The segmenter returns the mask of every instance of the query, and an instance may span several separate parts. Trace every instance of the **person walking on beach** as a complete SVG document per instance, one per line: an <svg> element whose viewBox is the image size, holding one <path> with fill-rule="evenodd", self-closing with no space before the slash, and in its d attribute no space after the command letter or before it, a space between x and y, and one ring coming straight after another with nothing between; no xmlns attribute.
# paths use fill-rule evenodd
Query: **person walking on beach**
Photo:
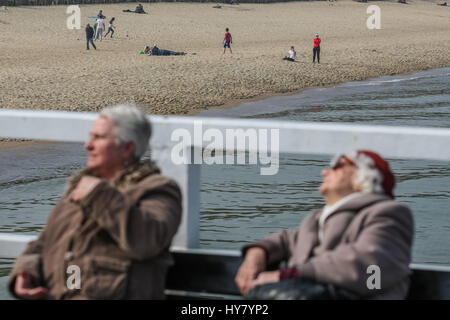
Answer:
<svg viewBox="0 0 450 320"><path fill-rule="evenodd" d="M316 33L316 37L313 40L313 63L315 63L315 58L317 54L317 61L320 65L320 46L321 40L318 33Z"/></svg>
<svg viewBox="0 0 450 320"><path fill-rule="evenodd" d="M244 261L240 267L235 279L240 291L250 299L264 299L264 297L252 296L252 292L262 292L263 287L275 293L288 283L292 284L290 288L291 292L302 287L301 282L310 281L326 285L329 291L330 285L346 290L359 298L368 299L405 299L408 293L414 226L412 213L407 206L394 201L395 178L386 160L376 153L368 150L359 150L339 155L332 160L330 168L322 171L323 180L319 190L326 204L322 209L317 210L305 217L298 228L290 230L284 230L254 244L248 245L243 248ZM368 284L373 273L368 271L371 266L378 267L381 271L379 285L371 288ZM266 271L266 266L275 264L281 261L288 261L287 267L274 271Z"/></svg>
<svg viewBox="0 0 450 320"><path fill-rule="evenodd" d="M293 45L292 47L291 45L291 48L288 53L290 55L285 57L284 56L283 60L286 60L294 62L296 58L296 52Z"/></svg>
<svg viewBox="0 0 450 320"><path fill-rule="evenodd" d="M98 40L99 36L101 42L103 37L103 32L105 24L104 18L98 18L97 21L97 27L95 36L95 40Z"/></svg>
<svg viewBox="0 0 450 320"><path fill-rule="evenodd" d="M107 33L105 35L105 39L109 33L110 31L111 33L110 38L112 38L114 33L114 29L113 29L114 27L113 22L114 24L115 17L111 17L113 18L110 20Z"/></svg>
<svg viewBox="0 0 450 320"><path fill-rule="evenodd" d="M230 31L229 33L229 28L226 28L226 31L223 42L224 44L224 49L223 53L224 55L227 47L230 49L230 53L232 54L232 50L230 44L232 44L232 37Z"/></svg>
<svg viewBox="0 0 450 320"><path fill-rule="evenodd" d="M146 115L134 106L120 105L103 109L90 131L90 139L84 144L88 154L86 168L75 175L69 182L65 193L55 206L37 240L30 242L23 253L16 260L9 277L8 288L15 298L30 299L101 299L105 300L126 299L136 300L149 299L164 299L165 280L168 269L174 262L169 250L172 240L180 224L182 208L181 191L175 181L163 175L152 161L141 159L148 147L152 129Z"/></svg>
<svg viewBox="0 0 450 320"><path fill-rule="evenodd" d="M87 47L86 50L89 50L89 44L90 42L96 51L96 47L93 40L94 34L94 29L90 26L89 22L86 26L85 30L86 34L86 43Z"/></svg>

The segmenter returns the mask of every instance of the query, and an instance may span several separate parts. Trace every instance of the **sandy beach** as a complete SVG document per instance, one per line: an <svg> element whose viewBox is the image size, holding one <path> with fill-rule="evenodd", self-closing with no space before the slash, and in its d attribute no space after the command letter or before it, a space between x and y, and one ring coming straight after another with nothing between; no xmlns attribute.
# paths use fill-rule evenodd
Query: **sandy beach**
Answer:
<svg viewBox="0 0 450 320"><path fill-rule="evenodd" d="M10 7L6 10L0 10L0 108L43 109L77 111L96 111L108 105L132 102L142 107L150 114L167 114L190 115L208 108L230 107L246 100L298 92L307 88L326 86L349 81L361 80L382 75L404 74L426 69L450 66L450 36L450 8L437 6L434 2L415 1L408 5L389 2L358 3L351 1L339 1L333 7L326 2L292 2L288 3L224 5L219 9L213 8L216 3L144 3L145 15L121 12L125 9L135 9L135 2L110 5L81 5L81 30L68 30L66 6L36 7ZM96 42L98 50L86 50L84 25L91 23L100 8L108 18L115 17L117 26L114 38ZM145 45L157 44L159 48L187 52L185 56L155 57L139 54ZM381 8L381 30L371 30L366 27L367 7L375 4ZM321 65L312 65L312 40L316 32L321 35ZM228 26L233 37L232 56L228 51L223 55L223 35ZM297 50L297 63L282 60L292 44Z"/></svg>

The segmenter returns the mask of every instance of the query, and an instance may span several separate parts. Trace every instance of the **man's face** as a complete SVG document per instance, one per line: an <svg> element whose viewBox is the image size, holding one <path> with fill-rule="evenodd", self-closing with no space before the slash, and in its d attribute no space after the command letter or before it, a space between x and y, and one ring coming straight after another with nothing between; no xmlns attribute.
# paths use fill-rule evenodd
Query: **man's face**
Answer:
<svg viewBox="0 0 450 320"><path fill-rule="evenodd" d="M85 147L88 152L87 168L92 169L99 177L106 178L113 177L117 172L123 168L123 164L129 154L125 150L124 144L120 145L121 146L116 145L116 138L113 132L115 125L113 121L105 117L101 117L96 120L90 132L90 139L85 143Z"/></svg>
<svg viewBox="0 0 450 320"><path fill-rule="evenodd" d="M322 170L321 174L323 177L323 181L319 189L320 193L325 197L328 196L336 197L340 198L357 191L359 191L354 187L353 182L357 172L357 168L352 161L345 157L340 157L336 163L333 168Z"/></svg>

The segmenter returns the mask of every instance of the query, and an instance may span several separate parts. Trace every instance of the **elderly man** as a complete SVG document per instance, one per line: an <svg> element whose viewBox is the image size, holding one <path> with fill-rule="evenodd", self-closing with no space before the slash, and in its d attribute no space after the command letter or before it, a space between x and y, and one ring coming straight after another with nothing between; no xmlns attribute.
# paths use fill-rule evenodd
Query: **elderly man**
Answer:
<svg viewBox="0 0 450 320"><path fill-rule="evenodd" d="M246 295L249 290L258 285L294 278L303 278L345 289L362 298L371 299L404 299L409 287L409 267L414 230L412 214L407 207L394 201L393 190L396 181L387 162L374 152L362 150L337 157L329 169L322 171L323 181L319 190L327 204L324 208L312 213L304 219L298 229L277 233L257 243L243 248L245 259L236 276L236 282L242 293ZM374 287L367 284L373 269L368 266L378 266L380 273L380 286ZM266 271L266 265L288 260L287 268L274 271Z"/></svg>
<svg viewBox="0 0 450 320"><path fill-rule="evenodd" d="M65 192L48 218L47 224L36 241L29 243L25 251L16 261L9 280L9 290L15 297L29 299L164 299L165 276L168 268L173 262L168 249L180 223L181 215L181 194L176 182L163 176L153 163L140 161L148 146L151 130L151 126L144 114L137 107L121 105L103 110L91 129L90 138L85 145L88 154L87 167L71 179Z"/></svg>

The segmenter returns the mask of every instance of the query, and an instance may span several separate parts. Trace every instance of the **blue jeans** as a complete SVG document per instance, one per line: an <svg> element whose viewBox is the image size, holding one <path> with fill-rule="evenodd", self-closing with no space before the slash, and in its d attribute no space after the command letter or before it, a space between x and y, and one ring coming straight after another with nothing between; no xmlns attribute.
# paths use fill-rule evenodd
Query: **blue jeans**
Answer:
<svg viewBox="0 0 450 320"><path fill-rule="evenodd" d="M109 27L107 32L104 37L106 38L106 37L111 31L111 39L114 33L114 31L112 27Z"/></svg>
<svg viewBox="0 0 450 320"><path fill-rule="evenodd" d="M87 50L89 50L89 43L91 43L95 50L96 48L96 47L94 43L93 38L87 38L86 40Z"/></svg>
<svg viewBox="0 0 450 320"><path fill-rule="evenodd" d="M162 49L159 50L159 55L175 55L176 53L176 52L168 50Z"/></svg>

